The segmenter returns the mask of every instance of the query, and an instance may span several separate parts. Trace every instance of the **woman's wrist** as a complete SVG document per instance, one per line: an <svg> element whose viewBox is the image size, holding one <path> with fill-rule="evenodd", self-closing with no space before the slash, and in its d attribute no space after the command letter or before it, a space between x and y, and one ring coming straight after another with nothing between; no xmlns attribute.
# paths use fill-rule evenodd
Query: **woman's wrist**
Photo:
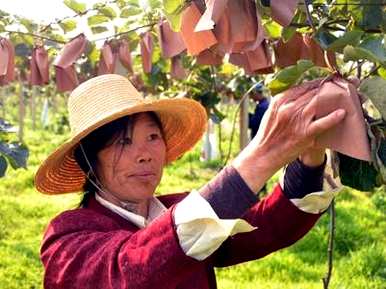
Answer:
<svg viewBox="0 0 386 289"><path fill-rule="evenodd" d="M248 150L248 146L233 160L232 165L237 171L244 181L252 191L256 193L259 192L269 178L273 176L280 167L275 167L274 162L269 160L269 153L262 148L254 149L253 152Z"/></svg>
<svg viewBox="0 0 386 289"><path fill-rule="evenodd" d="M325 155L325 149L311 149L307 150L299 156L299 160L305 165L309 167L317 167L323 164L325 161L326 156Z"/></svg>

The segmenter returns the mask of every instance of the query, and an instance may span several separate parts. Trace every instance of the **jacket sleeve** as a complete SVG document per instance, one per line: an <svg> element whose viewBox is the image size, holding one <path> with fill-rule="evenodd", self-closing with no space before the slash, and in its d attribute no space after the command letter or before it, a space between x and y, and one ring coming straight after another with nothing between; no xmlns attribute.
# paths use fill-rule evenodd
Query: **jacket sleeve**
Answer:
<svg viewBox="0 0 386 289"><path fill-rule="evenodd" d="M244 252L248 252L243 260L253 260L293 243L306 233L312 226L318 217L312 214L306 214L295 206L281 186L277 186L273 194L259 203L256 195L252 192L238 173L233 167L229 166L225 168L196 194L192 193L178 204L177 203L174 218L181 247L186 254L197 260L203 260L213 254L221 257L221 253L214 253L218 250L222 252L228 250L223 255L232 262L232 253L236 257ZM244 247L250 247L258 250L256 254L252 254ZM239 236L250 236L243 242L232 242L232 240L245 240ZM223 263L228 262L224 258ZM254 244L259 245L256 249ZM312 172L309 176L316 173ZM299 183L304 184L304 181Z"/></svg>
<svg viewBox="0 0 386 289"><path fill-rule="evenodd" d="M42 261L46 270L44 281L45 288L53 289L76 288L102 288L106 289L129 288L134 289L163 288L161 284L166 284L172 288L182 280L201 263L185 255L179 245L174 226L172 216L173 206L163 215L156 219L145 228L133 233L119 228L111 230L115 226L109 218L86 209L69 211L62 214L51 222L48 228L42 245L41 254Z"/></svg>
<svg viewBox="0 0 386 289"><path fill-rule="evenodd" d="M320 216L320 214L312 214L301 211L284 195L280 185L277 185L269 196L259 202L249 209L242 218L252 225L258 228L251 232L238 234L228 238L212 256L213 266L222 267L233 265L263 257L270 253L291 245L304 236L313 226Z"/></svg>

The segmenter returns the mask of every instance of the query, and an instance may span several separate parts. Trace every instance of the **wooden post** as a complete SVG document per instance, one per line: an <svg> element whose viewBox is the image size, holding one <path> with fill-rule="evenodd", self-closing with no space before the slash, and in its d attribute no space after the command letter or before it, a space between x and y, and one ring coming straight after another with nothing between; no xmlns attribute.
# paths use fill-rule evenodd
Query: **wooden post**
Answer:
<svg viewBox="0 0 386 289"><path fill-rule="evenodd" d="M57 108L58 106L58 101L56 87L51 87L49 91L49 94L47 94L48 99L51 99L52 101L52 111L55 116L58 110Z"/></svg>
<svg viewBox="0 0 386 289"><path fill-rule="evenodd" d="M36 86L32 86L32 91L30 101L31 114L32 122L32 130L35 130L36 128L36 97L38 93L38 87Z"/></svg>
<svg viewBox="0 0 386 289"><path fill-rule="evenodd" d="M19 80L19 129L18 134L19 142L23 142L24 128L24 117L25 113L24 96L24 89L22 80Z"/></svg>
<svg viewBox="0 0 386 289"><path fill-rule="evenodd" d="M240 151L245 148L249 141L248 134L248 110L249 98L250 97L246 96L240 106Z"/></svg>
<svg viewBox="0 0 386 289"><path fill-rule="evenodd" d="M210 141L210 131L209 122L208 124L208 128L205 134L204 149L204 160L207 161L211 160L212 151L210 150L212 149Z"/></svg>
<svg viewBox="0 0 386 289"><path fill-rule="evenodd" d="M209 118L208 123L208 128L205 134L205 136L203 146L204 160L207 161L213 160L218 158L218 155L217 148L218 150L216 137L214 131L215 131L214 124Z"/></svg>
<svg viewBox="0 0 386 289"><path fill-rule="evenodd" d="M5 111L6 97L7 97L5 88L4 87L0 87L0 100L2 108L2 118L5 119L6 117L6 109Z"/></svg>

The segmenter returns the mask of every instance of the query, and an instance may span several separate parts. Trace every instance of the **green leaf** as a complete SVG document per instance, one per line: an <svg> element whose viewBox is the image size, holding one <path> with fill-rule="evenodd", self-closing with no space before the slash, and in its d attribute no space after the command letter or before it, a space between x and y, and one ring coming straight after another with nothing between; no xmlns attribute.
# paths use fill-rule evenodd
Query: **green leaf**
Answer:
<svg viewBox="0 0 386 289"><path fill-rule="evenodd" d="M357 46L363 34L363 32L361 31L355 30L353 31L349 31L344 34L331 43L328 47L328 50L331 50L339 52L343 52L344 47L348 45Z"/></svg>
<svg viewBox="0 0 386 289"><path fill-rule="evenodd" d="M373 77L369 78L368 78L362 81L362 82L359 88L361 93L368 97L381 114L384 120L385 118L386 121L386 99L385 95L386 87L386 80L380 77L376 76Z"/></svg>
<svg viewBox="0 0 386 289"><path fill-rule="evenodd" d="M299 60L296 65L289 66L283 69L277 73L272 81L267 85L273 95L277 94L285 90L296 83L305 72L314 66L313 62L308 60Z"/></svg>
<svg viewBox="0 0 386 289"><path fill-rule="evenodd" d="M360 23L360 25L363 29L367 30L378 29L381 27L383 19L383 6L379 3L383 1L375 0L362 0L361 3L366 5L363 5L362 14L362 19Z"/></svg>
<svg viewBox="0 0 386 289"><path fill-rule="evenodd" d="M96 15L95 15L88 17L87 21L89 26L94 26L103 23L108 22L110 19L107 17L103 15L98 15L100 14Z"/></svg>
<svg viewBox="0 0 386 289"><path fill-rule="evenodd" d="M100 50L96 47L95 43L91 42L90 43L89 48L87 52L87 59L92 63L90 64L95 65L96 61L97 63L100 57ZM97 28L95 27L94 27L90 29ZM99 27L101 26L96 26Z"/></svg>
<svg viewBox="0 0 386 289"><path fill-rule="evenodd" d="M181 24L181 16L182 8L184 7L185 1L183 0L162 0L164 13L170 24L172 29L173 30L177 32L180 30Z"/></svg>
<svg viewBox="0 0 386 289"><path fill-rule="evenodd" d="M386 167L386 139L384 138L383 137L380 143L380 147L378 151L378 155L384 166L385 165Z"/></svg>
<svg viewBox="0 0 386 289"><path fill-rule="evenodd" d="M315 38L319 43L322 49L336 51L342 53L345 46L350 45L354 47L358 45L361 38L364 32L357 30L349 31L342 35L338 37L332 34L326 29L321 29L316 33Z"/></svg>
<svg viewBox="0 0 386 289"><path fill-rule="evenodd" d="M376 155L376 165L380 174L381 175L383 184L386 184L386 139L384 138L382 138L379 143L379 148Z"/></svg>
<svg viewBox="0 0 386 289"><path fill-rule="evenodd" d="M10 15L9 13L2 10L0 10L0 17L6 17Z"/></svg>
<svg viewBox="0 0 386 289"><path fill-rule="evenodd" d="M272 38L280 38L282 33L282 26L281 26L277 23L274 21L270 20L266 22L263 25L267 32L271 39Z"/></svg>
<svg viewBox="0 0 386 289"><path fill-rule="evenodd" d="M361 191L370 191L374 189L377 185L377 176L378 174L375 168L368 162L352 158L348 156L338 153L339 163L339 173L342 184Z"/></svg>
<svg viewBox="0 0 386 289"><path fill-rule="evenodd" d="M225 119L226 115L224 114L220 111L214 106L213 109L213 113L209 113L211 114L209 116L212 121L216 124L222 123L220 122Z"/></svg>
<svg viewBox="0 0 386 289"><path fill-rule="evenodd" d="M91 27L91 30L93 34L97 34L102 33L108 31L108 27L107 29L105 26L95 26Z"/></svg>
<svg viewBox="0 0 386 289"><path fill-rule="evenodd" d="M130 8L126 8L122 9L120 14L120 18L127 18L131 16L137 15L143 12L143 10L141 8L137 7L128 7Z"/></svg>
<svg viewBox="0 0 386 289"><path fill-rule="evenodd" d="M337 37L336 37L324 29L320 29L316 34L315 36L315 40L317 40L323 50L327 50L330 45L335 41L337 40Z"/></svg>
<svg viewBox="0 0 386 289"><path fill-rule="evenodd" d="M14 169L21 168L21 167L26 168L26 164L29 153L27 148L25 146L15 143L8 143L0 142L0 153L4 155L8 160L11 165Z"/></svg>
<svg viewBox="0 0 386 289"><path fill-rule="evenodd" d="M34 23L30 20L26 18L22 17L23 18L19 18L19 22L29 31L27 32L32 32L37 30L37 24Z"/></svg>
<svg viewBox="0 0 386 289"><path fill-rule="evenodd" d="M99 13L107 17L111 20L115 18L117 15L113 8L112 7L104 6L100 8L98 8Z"/></svg>
<svg viewBox="0 0 386 289"><path fill-rule="evenodd" d="M6 160L4 156L0 156L0 177L3 177L4 176L8 165Z"/></svg>
<svg viewBox="0 0 386 289"><path fill-rule="evenodd" d="M66 20L59 23L59 26L63 29L64 33L70 32L71 31L75 29L76 29L77 25L77 22L75 20L69 19L70 20Z"/></svg>
<svg viewBox="0 0 386 289"><path fill-rule="evenodd" d="M174 14L178 13L178 10L183 6L185 1L183 0L162 0L163 6L164 11L168 14Z"/></svg>
<svg viewBox="0 0 386 289"><path fill-rule="evenodd" d="M168 20L173 31L178 32L179 32L181 26L182 20L181 14L173 15L175 14L167 14L166 16Z"/></svg>
<svg viewBox="0 0 386 289"><path fill-rule="evenodd" d="M150 8L153 9L158 9L162 7L162 3L161 0L148 0Z"/></svg>
<svg viewBox="0 0 386 289"><path fill-rule="evenodd" d="M386 47L384 42L383 44L383 38L378 36L371 36L364 40L356 47L349 45L345 47L343 51L344 55L344 61L348 61L351 60L355 61L365 59L374 62L379 62L381 65L386 66Z"/></svg>
<svg viewBox="0 0 386 289"><path fill-rule="evenodd" d="M383 13L382 24L381 28L384 33L386 33L386 13Z"/></svg>
<svg viewBox="0 0 386 289"><path fill-rule="evenodd" d="M50 34L50 39L53 39L51 40L46 40L45 43L48 47L54 48L56 50L60 49L60 47L56 41L62 42L66 42L66 38L62 35L57 33L54 33ZM51 54L50 56L52 56Z"/></svg>
<svg viewBox="0 0 386 289"><path fill-rule="evenodd" d="M379 70L377 71L380 76L384 79L386 79L386 68L381 67L377 69Z"/></svg>
<svg viewBox="0 0 386 289"><path fill-rule="evenodd" d="M122 9L130 4L133 5L138 6L138 1L136 0L129 0L131 1L123 0L117 0L116 3L119 9ZM135 2L133 3L130 2Z"/></svg>
<svg viewBox="0 0 386 289"><path fill-rule="evenodd" d="M125 0L127 4L131 5L129 6L134 6L139 7L140 5L139 6L139 1L142 1L140 0Z"/></svg>
<svg viewBox="0 0 386 289"><path fill-rule="evenodd" d="M282 28L281 38L282 37L283 42L288 42L296 32L296 28L289 26Z"/></svg>
<svg viewBox="0 0 386 289"><path fill-rule="evenodd" d="M87 9L86 4L78 2L79 1L73 0L64 0L63 2L65 5L76 13L78 14L82 14L86 12Z"/></svg>

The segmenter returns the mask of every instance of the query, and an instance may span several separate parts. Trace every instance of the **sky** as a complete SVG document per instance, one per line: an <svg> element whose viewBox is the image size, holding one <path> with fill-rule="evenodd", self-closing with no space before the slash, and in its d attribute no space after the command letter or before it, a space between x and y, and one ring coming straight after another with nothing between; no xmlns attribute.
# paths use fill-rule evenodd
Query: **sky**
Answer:
<svg viewBox="0 0 386 289"><path fill-rule="evenodd" d="M57 19L61 19L67 16L72 16L76 13L63 4L63 0L0 0L0 9L11 14L16 15L23 16L32 20L35 22L41 22L44 24L52 23ZM87 21L87 17L77 17L77 29L67 34L68 38L74 37L80 33L85 33L86 36L90 41L101 38L106 37L112 34L111 32L107 32L99 34L93 35L88 28ZM80 2L87 4L87 8L92 7L93 4L98 2L103 4L104 0L80 0ZM103 44L103 41L98 41L97 44L99 46Z"/></svg>
<svg viewBox="0 0 386 289"><path fill-rule="evenodd" d="M12 14L16 14L22 16L35 20L40 20L46 23L52 22L57 18L62 18L66 16L70 16L75 13L63 4L63 0L10 0L0 0L0 10L3 10ZM80 2L86 3L90 6L97 2L101 2L103 1L91 0L85 0Z"/></svg>

